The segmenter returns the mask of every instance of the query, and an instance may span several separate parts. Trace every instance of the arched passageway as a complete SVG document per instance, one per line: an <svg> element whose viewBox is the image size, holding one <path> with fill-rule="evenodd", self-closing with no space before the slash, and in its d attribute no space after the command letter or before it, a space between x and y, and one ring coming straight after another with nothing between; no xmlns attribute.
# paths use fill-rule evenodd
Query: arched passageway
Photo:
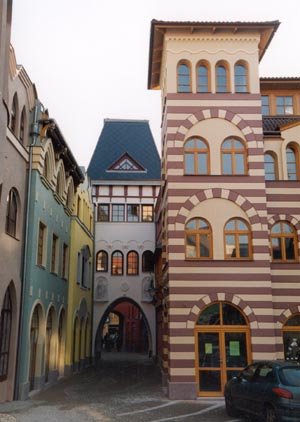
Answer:
<svg viewBox="0 0 300 422"><path fill-rule="evenodd" d="M102 352L117 352L152 354L152 343L150 329L149 325L144 313L137 303L130 299L124 299L122 298L112 303L106 310L98 326L95 342L95 351L96 357L100 356Z"/></svg>

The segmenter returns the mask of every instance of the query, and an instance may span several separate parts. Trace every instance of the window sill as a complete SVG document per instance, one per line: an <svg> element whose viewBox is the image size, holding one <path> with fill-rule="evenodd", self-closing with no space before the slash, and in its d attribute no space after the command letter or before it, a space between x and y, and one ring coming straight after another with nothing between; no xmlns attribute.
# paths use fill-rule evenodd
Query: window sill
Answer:
<svg viewBox="0 0 300 422"><path fill-rule="evenodd" d="M20 239L16 237L16 235L11 234L7 232L5 232L6 234L7 235L17 241L20 241Z"/></svg>

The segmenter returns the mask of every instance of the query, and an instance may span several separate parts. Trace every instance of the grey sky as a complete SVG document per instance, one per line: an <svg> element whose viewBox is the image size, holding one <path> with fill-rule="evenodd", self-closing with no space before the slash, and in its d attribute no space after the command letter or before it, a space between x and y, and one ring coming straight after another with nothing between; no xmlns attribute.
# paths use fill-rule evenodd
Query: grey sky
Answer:
<svg viewBox="0 0 300 422"><path fill-rule="evenodd" d="M147 91L147 82L150 24L152 18L163 20L226 21L236 20L251 21L279 20L281 24L261 63L260 76L300 76L300 56L299 51L300 29L300 0L250 0L208 0L126 0L84 0L13 0L13 14L12 43L15 49L18 64L22 64L37 88L39 98L49 110L50 116L56 119L78 163L87 167L103 125L103 118L148 119L160 153L160 91Z"/></svg>

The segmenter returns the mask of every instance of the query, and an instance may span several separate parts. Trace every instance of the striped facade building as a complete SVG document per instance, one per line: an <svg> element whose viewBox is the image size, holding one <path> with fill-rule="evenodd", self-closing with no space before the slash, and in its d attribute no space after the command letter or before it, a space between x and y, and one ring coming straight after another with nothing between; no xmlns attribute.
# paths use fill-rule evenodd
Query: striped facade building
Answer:
<svg viewBox="0 0 300 422"><path fill-rule="evenodd" d="M300 318L299 250L300 186L299 150L300 146L300 89L299 78L259 78L259 64L279 25L279 21L267 22L166 22L153 20L151 28L148 88L162 90L162 186L157 208L157 272L156 276L158 293L157 312L158 351L170 399L190 399L199 396L222 396L225 382L253 360L268 359L296 359L300 344L299 322Z"/></svg>

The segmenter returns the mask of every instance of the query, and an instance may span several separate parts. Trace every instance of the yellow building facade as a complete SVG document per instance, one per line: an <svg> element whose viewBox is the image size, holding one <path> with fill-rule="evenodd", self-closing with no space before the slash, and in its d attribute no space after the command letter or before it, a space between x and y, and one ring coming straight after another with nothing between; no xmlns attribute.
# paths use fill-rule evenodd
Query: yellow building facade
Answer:
<svg viewBox="0 0 300 422"><path fill-rule="evenodd" d="M90 363L92 355L91 342L92 301L92 294L93 288L92 284L93 246L93 229L94 225L93 220L93 210L91 201L89 180L86 175L85 182L78 187L75 197L75 205L71 220L70 268L69 277L68 306L67 331L66 348L66 375L79 371Z"/></svg>

